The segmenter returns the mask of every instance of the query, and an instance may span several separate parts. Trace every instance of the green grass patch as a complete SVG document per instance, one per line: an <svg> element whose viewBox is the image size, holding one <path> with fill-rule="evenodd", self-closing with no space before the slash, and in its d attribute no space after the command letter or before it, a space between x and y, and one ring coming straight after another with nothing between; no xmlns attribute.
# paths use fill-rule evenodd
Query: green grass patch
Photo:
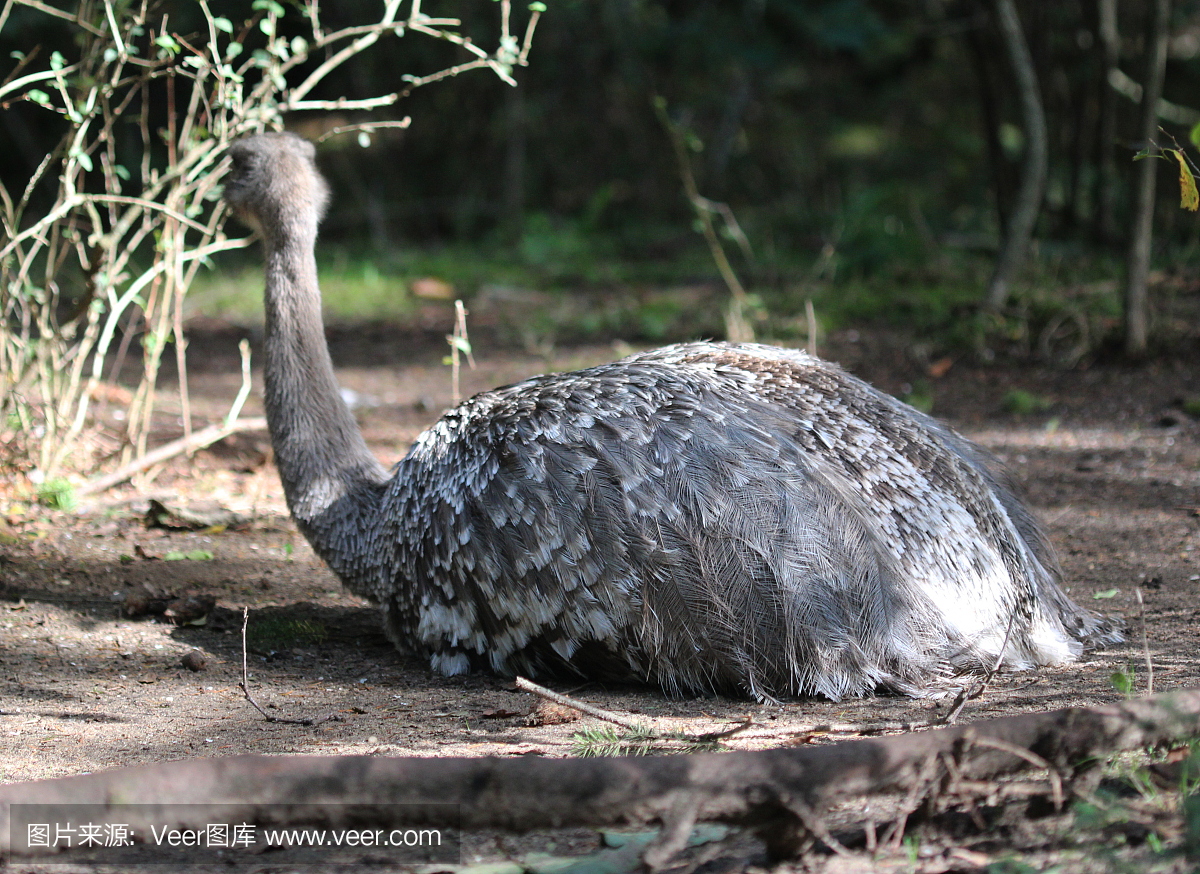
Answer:
<svg viewBox="0 0 1200 874"><path fill-rule="evenodd" d="M327 322L412 322L431 302L417 293L432 285L472 306L512 292L521 300L504 302L521 324L502 341L533 348L558 343L622 340L650 343L723 336L728 293L699 235L678 227L592 228L587 221L532 215L520 240L398 247L381 253L324 242L318 249L318 268ZM910 224L863 214L855 230L821 252L786 244L783 233L751 232L751 236L773 238L749 263L729 245L738 274L754 299L753 322L757 335L785 344L806 340L805 301L812 300L822 333L873 325L890 326L933 341L938 349L968 351L988 361L997 355L1054 356L1074 348L1078 323L1086 323L1085 345L1096 346L1119 329L1120 304L1113 264L1103 255L1049 253L1031 259L1003 313L984 313L979 307L994 257L990 252L950 248L918 240ZM188 295L188 310L245 324L262 322L262 273L259 253L252 251L222 260L220 269L200 275Z"/></svg>

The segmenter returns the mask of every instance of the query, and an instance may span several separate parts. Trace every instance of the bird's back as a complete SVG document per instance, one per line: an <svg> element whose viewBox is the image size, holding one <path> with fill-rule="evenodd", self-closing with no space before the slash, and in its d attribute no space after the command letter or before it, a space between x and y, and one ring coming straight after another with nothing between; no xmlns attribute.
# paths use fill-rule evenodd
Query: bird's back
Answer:
<svg viewBox="0 0 1200 874"><path fill-rule="evenodd" d="M726 690L758 697L815 693L837 698L889 687L914 693L940 672L992 663L1001 650L1014 666L1069 661L1089 637L1103 633L1094 616L1074 606L1058 588L1054 554L987 454L943 427L827 363L798 352L760 346L701 343L669 347L575 373L544 376L476 396L446 415L418 440L387 488L377 546L389 571L372 586L395 642L428 653L435 668L453 674L478 664L504 673L573 670L585 675L650 679L672 692Z"/></svg>

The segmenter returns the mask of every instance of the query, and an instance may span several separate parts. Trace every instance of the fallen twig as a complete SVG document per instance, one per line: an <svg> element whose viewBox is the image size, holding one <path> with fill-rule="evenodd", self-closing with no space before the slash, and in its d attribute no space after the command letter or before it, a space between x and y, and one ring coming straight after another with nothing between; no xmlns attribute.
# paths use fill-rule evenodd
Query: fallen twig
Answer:
<svg viewBox="0 0 1200 874"><path fill-rule="evenodd" d="M110 474L96 478L78 488L74 494L81 497L106 490L128 479L139 472L175 456L193 450L203 448L238 432L267 430L266 418L253 417L219 425L211 425L192 433L190 437L181 438L147 452L141 457Z"/></svg>
<svg viewBox="0 0 1200 874"><path fill-rule="evenodd" d="M704 734L690 735L677 731L661 732L650 721L634 719L581 702L564 694L555 692L518 675L514 682L517 688L533 693L554 703L623 727L632 731L645 732L661 740L681 741L691 743L710 743L736 735L758 725L749 714L743 722L730 728Z"/></svg>
<svg viewBox="0 0 1200 874"><path fill-rule="evenodd" d="M1147 695L1152 695L1154 690L1154 668L1148 644L1147 630L1143 596L1141 588L1137 587L1135 591L1138 604L1142 636L1143 651L1147 669Z"/></svg>
<svg viewBox="0 0 1200 874"><path fill-rule="evenodd" d="M523 677L518 676L515 680L515 686L519 689L533 693L556 704L573 709L601 720L616 724L631 730L646 730L651 728L646 722L634 719L584 703L539 685Z"/></svg>
<svg viewBox="0 0 1200 874"><path fill-rule="evenodd" d="M958 694L949 711L942 717L936 720L935 724L950 725L954 724L964 708L966 703L981 696L984 692L1003 664L1004 654L1007 647L1016 617L1015 608L1009 621L996 661L989 672L984 676L980 682L970 689L964 687Z"/></svg>
<svg viewBox="0 0 1200 874"><path fill-rule="evenodd" d="M240 686L246 699L268 722L309 726L314 726L329 721L335 721L341 718L335 713L330 713L320 717L312 717L296 719L276 716L269 714L258 704L249 691L248 680L247 645L248 607L243 606L242 640L242 680Z"/></svg>

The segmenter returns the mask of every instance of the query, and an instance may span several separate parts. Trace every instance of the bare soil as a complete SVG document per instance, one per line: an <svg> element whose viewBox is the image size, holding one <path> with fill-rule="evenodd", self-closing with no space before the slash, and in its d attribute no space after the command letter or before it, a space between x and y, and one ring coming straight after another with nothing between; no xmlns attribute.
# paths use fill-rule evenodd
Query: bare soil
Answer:
<svg viewBox="0 0 1200 874"><path fill-rule="evenodd" d="M447 679L398 654L382 636L373 607L347 593L313 554L288 519L265 433L247 433L168 464L152 477L101 495L68 514L23 503L18 482L0 495L0 782L16 782L175 759L249 753L414 756L570 756L579 752L575 734L598 723L590 718L556 725L526 724L538 701L505 679L484 675ZM1200 686L1200 423L1181 409L1200 395L1200 358L1192 350L1137 366L1095 364L1076 370L926 361L893 335L851 334L831 338L825 354L898 395L920 379L929 384L935 413L1009 463L1050 532L1073 597L1089 607L1129 618L1129 643L1091 654L1068 668L999 675L981 698L969 704L963 720L1114 701L1113 673L1132 674L1136 691L1147 689L1146 652L1154 663L1154 690ZM1189 870L1185 856L1157 854L1145 835L1106 826L1080 830L1078 812L1032 822L1022 808L1000 805L983 826L927 835L922 845L871 856L810 858L821 870L979 871L1015 856L1038 868L1054 862L1070 870L1110 870L1109 865ZM329 334L342 385L354 392L365 436L383 464L392 464L452 400L441 334L363 327ZM792 700L773 707L722 698L670 699L654 688L588 686L565 691L608 710L650 716L689 733L718 730L754 714L761 726L724 741L728 750L785 745L812 723L926 719L938 715L946 702L889 697L846 701ZM222 417L239 384L236 330L209 325L194 329L189 353L192 413L198 423ZM620 349L561 349L551 356L485 355L463 377L463 395L549 369L569 369L613 358ZM575 832L524 839L473 836L463 863L521 858L533 850L592 852L596 836ZM769 866L756 842L735 836L691 856L691 870L720 871ZM150 498L173 507L234 511L243 521L193 530L163 528L146 521ZM243 608L249 608L248 665L254 697L269 713L283 717L332 717L312 726L267 722L241 694ZM182 432L178 402L164 401L154 441L173 439ZM1006 412L1005 398L1016 389L1038 398L1040 410L1022 415ZM1165 835L1181 833L1177 815L1159 811ZM256 414L257 392L244 412Z"/></svg>

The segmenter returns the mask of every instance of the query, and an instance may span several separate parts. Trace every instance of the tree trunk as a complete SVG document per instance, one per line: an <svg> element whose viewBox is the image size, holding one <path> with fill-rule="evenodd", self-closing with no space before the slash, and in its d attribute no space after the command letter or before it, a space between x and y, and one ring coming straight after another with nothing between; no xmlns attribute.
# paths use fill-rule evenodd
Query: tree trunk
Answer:
<svg viewBox="0 0 1200 874"><path fill-rule="evenodd" d="M995 0L995 9L998 26L1005 43L1019 92L1026 143L1021 184L1006 236L987 290L986 303L990 309L1000 309L1007 301L1010 283L1023 263L1042 202L1048 167L1048 150L1046 125L1036 73L1013 0Z"/></svg>
<svg viewBox="0 0 1200 874"><path fill-rule="evenodd" d="M1101 72L1100 115L1098 134L1098 160L1096 236L1106 244L1116 241L1115 203L1117 187L1117 169L1115 151L1117 120L1117 93L1109 82L1119 65L1120 47L1117 10L1117 0L1097 0L1098 34L1103 63Z"/></svg>
<svg viewBox="0 0 1200 874"><path fill-rule="evenodd" d="M1147 346L1147 287L1152 240L1152 227L1155 199L1156 162L1148 158L1142 161L1136 177L1135 204L1127 266L1127 280L1125 294L1125 349L1128 354L1136 356L1144 353ZM1157 131L1157 104L1161 96L1165 71L1170 5L1170 0L1154 0L1146 34L1146 61L1143 83L1141 140L1146 148L1150 148Z"/></svg>

